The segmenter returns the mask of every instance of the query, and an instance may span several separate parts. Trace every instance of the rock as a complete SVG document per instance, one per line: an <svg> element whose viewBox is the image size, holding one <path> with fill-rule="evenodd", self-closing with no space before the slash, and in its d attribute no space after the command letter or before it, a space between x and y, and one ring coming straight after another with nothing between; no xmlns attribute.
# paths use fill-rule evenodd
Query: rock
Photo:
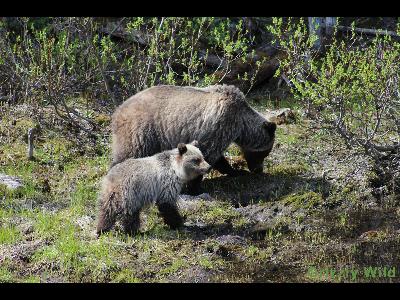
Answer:
<svg viewBox="0 0 400 300"><path fill-rule="evenodd" d="M173 275L168 278L168 282L183 283L206 283L210 282L213 275L214 275L215 271L206 269L202 267L198 266L194 266L182 271L181 274L177 275Z"/></svg>
<svg viewBox="0 0 400 300"><path fill-rule="evenodd" d="M368 240L376 238L379 234L379 232L375 230L371 230L367 231L361 234L359 238L362 239Z"/></svg>
<svg viewBox="0 0 400 300"><path fill-rule="evenodd" d="M187 195L179 195L177 202L179 209L186 212L194 212L201 208L204 205L209 206L213 204L214 202L212 198L209 194L205 193L203 193L203 194L195 196Z"/></svg>
<svg viewBox="0 0 400 300"><path fill-rule="evenodd" d="M184 226L190 227L194 227L203 228L207 227L207 224L203 222L199 221L188 221L184 223L186 225Z"/></svg>
<svg viewBox="0 0 400 300"><path fill-rule="evenodd" d="M209 253L214 253L219 256L226 258L231 258L236 257L241 260L245 259L240 254L241 248L247 245L246 239L240 236L235 235L231 235L223 235L216 238L211 245L208 246L207 249Z"/></svg>
<svg viewBox="0 0 400 300"><path fill-rule="evenodd" d="M27 223L22 223L16 227L21 231L19 232L21 232L26 235L27 235L33 232L34 230L34 226L32 222L25 222Z"/></svg>
<svg viewBox="0 0 400 300"><path fill-rule="evenodd" d="M0 173L0 183L8 187L6 188L12 189L16 189L23 186L22 181L21 179L15 176L11 176L4 174Z"/></svg>
<svg viewBox="0 0 400 300"><path fill-rule="evenodd" d="M215 240L221 245L226 246L231 245L235 245L246 246L247 244L247 242L245 238L241 236L235 235L224 235L217 237Z"/></svg>
<svg viewBox="0 0 400 300"><path fill-rule="evenodd" d="M44 244L44 240L38 239L40 240L29 241L17 244L18 245L5 246L1 248L0 249L0 263L4 262L7 259L15 260L16 261L29 262L31 257L38 248Z"/></svg>
<svg viewBox="0 0 400 300"><path fill-rule="evenodd" d="M82 230L87 229L93 221L92 217L85 215L87 216L83 216L75 220L75 224L79 226Z"/></svg>
<svg viewBox="0 0 400 300"><path fill-rule="evenodd" d="M185 201L203 200L207 201L211 201L212 199L212 197L207 193L201 193L203 194L192 196L193 195L189 195L183 194L179 195L178 200Z"/></svg>
<svg viewBox="0 0 400 300"><path fill-rule="evenodd" d="M248 206L236 208L236 211L240 213L243 216L254 222L264 223L265 222L273 218L277 213L277 208L275 207L266 207L258 205L248 205Z"/></svg>

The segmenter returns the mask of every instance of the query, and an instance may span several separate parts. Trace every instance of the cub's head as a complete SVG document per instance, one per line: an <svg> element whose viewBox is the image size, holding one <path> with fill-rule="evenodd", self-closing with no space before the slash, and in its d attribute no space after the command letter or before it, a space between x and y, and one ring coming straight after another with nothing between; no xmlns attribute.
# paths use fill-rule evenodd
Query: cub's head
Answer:
<svg viewBox="0 0 400 300"><path fill-rule="evenodd" d="M185 181L189 181L194 179L199 176L205 174L209 171L211 167L204 159L203 155L198 147L198 141L194 141L189 144L180 143L177 147L178 151L178 155L176 157L177 166L177 170L175 170L179 177Z"/></svg>
<svg viewBox="0 0 400 300"><path fill-rule="evenodd" d="M248 165L249 171L256 173L263 173L263 164L265 157L267 157L272 150L275 139L276 124L272 122L266 121L259 127L261 128L256 128L256 134L257 138L252 140L251 146L242 147L243 155Z"/></svg>

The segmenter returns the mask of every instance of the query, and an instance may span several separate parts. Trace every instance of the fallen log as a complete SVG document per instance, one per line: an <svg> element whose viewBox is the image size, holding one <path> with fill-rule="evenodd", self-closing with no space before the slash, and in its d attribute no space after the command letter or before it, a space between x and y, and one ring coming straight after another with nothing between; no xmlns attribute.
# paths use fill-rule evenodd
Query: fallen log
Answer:
<svg viewBox="0 0 400 300"><path fill-rule="evenodd" d="M394 37L400 37L400 35L393 31L383 30L379 29L375 29L359 28L355 27L354 30L355 32L368 34L383 35L388 35ZM344 26L337 26L337 29L343 31L352 31L353 29L352 27Z"/></svg>
<svg viewBox="0 0 400 300"><path fill-rule="evenodd" d="M233 63L231 70L225 77L221 82L235 85L244 92L247 92L261 84L271 79L279 67L279 58L282 54L275 49L273 50L270 48L269 52L265 52L258 49L254 56L248 56L245 62L240 60ZM242 78L246 72L248 79L253 78L253 80L243 80ZM256 64L257 61L263 61L259 67Z"/></svg>

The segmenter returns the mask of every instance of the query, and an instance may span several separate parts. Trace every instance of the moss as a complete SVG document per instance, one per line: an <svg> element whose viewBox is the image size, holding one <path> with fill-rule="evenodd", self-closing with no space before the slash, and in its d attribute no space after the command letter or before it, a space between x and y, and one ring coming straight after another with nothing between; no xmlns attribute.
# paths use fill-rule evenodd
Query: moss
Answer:
<svg viewBox="0 0 400 300"><path fill-rule="evenodd" d="M14 136L20 136L20 141L26 142L27 140L27 135L28 129L33 128L34 128L38 125L35 122L30 119L26 118L21 118L20 120L19 118L15 124L15 127L12 129L16 131L17 135Z"/></svg>
<svg viewBox="0 0 400 300"><path fill-rule="evenodd" d="M217 205L209 206L204 205L203 208L196 212L196 219L199 219L206 223L214 224L230 222L235 223L236 226L240 226L244 221L242 217L233 207L226 203L218 203Z"/></svg>
<svg viewBox="0 0 400 300"><path fill-rule="evenodd" d="M0 184L0 197L4 197L8 192L8 189L6 185L1 183Z"/></svg>
<svg viewBox="0 0 400 300"><path fill-rule="evenodd" d="M9 225L5 225L3 224L0 228L0 245L5 244L12 244L20 240L22 237L19 231L15 226Z"/></svg>
<svg viewBox="0 0 400 300"><path fill-rule="evenodd" d="M110 116L103 114L99 114L101 115L98 115L94 118L95 122L101 126L106 126L111 123L111 118Z"/></svg>
<svg viewBox="0 0 400 300"><path fill-rule="evenodd" d="M112 280L113 283L139 283L143 281L139 278L135 276L134 272L130 269L122 269L122 270L118 272Z"/></svg>
<svg viewBox="0 0 400 300"><path fill-rule="evenodd" d="M272 250L271 248L267 248L265 249L252 245L251 245L244 249L244 253L248 259L264 261L270 258L272 254Z"/></svg>
<svg viewBox="0 0 400 300"><path fill-rule="evenodd" d="M171 274L175 273L188 265L187 261L181 258L177 258L172 261L171 264L164 268L160 270L160 274L163 275Z"/></svg>
<svg viewBox="0 0 400 300"><path fill-rule="evenodd" d="M31 275L30 276L23 278L22 281L24 283L40 283L41 281L40 277L39 276Z"/></svg>
<svg viewBox="0 0 400 300"><path fill-rule="evenodd" d="M240 149L241 148L234 144L231 144L226 151L230 156L240 156L242 154Z"/></svg>
<svg viewBox="0 0 400 300"><path fill-rule="evenodd" d="M298 133L294 133L291 131L286 131L288 130L281 128L283 127L277 127L276 134L276 142L285 144L290 145L295 144L300 142L300 134Z"/></svg>
<svg viewBox="0 0 400 300"><path fill-rule="evenodd" d="M6 283L15 282L15 279L13 273L5 266L1 266L0 269L0 283Z"/></svg>
<svg viewBox="0 0 400 300"><path fill-rule="evenodd" d="M289 205L297 209L301 208L310 209L314 208L322 204L323 203L323 199L322 194L311 191L307 192L306 192L299 194L293 194L286 196L281 200L285 205Z"/></svg>
<svg viewBox="0 0 400 300"><path fill-rule="evenodd" d="M210 270L215 269L222 265L223 265L223 261L219 259L214 260L208 256L202 255L204 256L199 257L198 262L197 260L198 265L199 265L204 268Z"/></svg>
<svg viewBox="0 0 400 300"><path fill-rule="evenodd" d="M308 171L309 170L309 166L304 163L300 162L296 163L282 163L275 165L271 165L267 170L268 173L275 176L282 176L280 177L293 176L298 175Z"/></svg>

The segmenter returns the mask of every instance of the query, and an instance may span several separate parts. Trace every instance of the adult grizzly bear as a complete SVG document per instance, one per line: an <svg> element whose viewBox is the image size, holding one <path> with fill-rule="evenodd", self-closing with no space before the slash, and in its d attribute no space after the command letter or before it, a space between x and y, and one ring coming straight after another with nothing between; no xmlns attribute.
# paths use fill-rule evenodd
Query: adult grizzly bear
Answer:
<svg viewBox="0 0 400 300"><path fill-rule="evenodd" d="M237 176L243 172L232 168L223 155L223 153L232 142L236 143L241 149L251 172L262 172L264 159L272 149L275 137L276 124L270 122L263 116L248 105L242 92L234 86L218 85L201 88L162 85L152 87L138 93L128 99L116 109L112 117L112 166L130 157L136 158L150 156L162 151L174 148L179 142L188 143L193 140L197 140L206 161L215 169L224 174L231 176ZM190 192L197 193L202 178L201 176L191 183Z"/></svg>

